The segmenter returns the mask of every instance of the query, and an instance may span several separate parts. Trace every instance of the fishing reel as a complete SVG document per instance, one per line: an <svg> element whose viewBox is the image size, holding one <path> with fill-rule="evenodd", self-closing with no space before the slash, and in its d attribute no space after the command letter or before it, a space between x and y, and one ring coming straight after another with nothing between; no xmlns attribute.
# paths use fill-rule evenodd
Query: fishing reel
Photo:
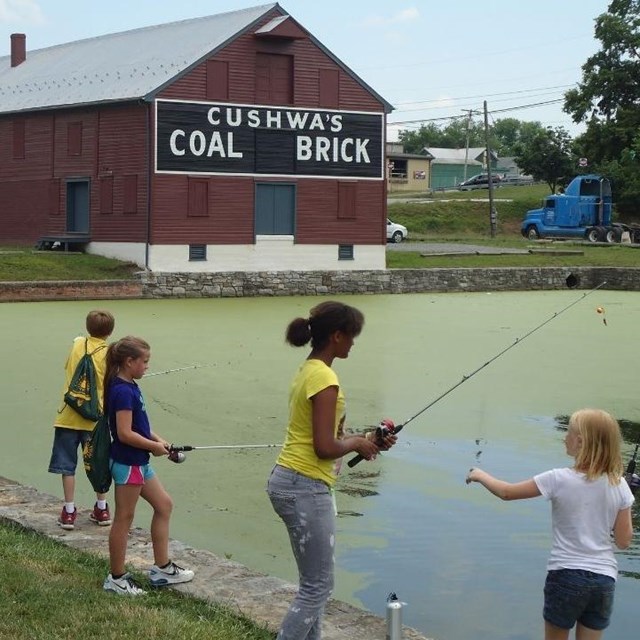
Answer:
<svg viewBox="0 0 640 640"><path fill-rule="evenodd" d="M629 461L624 477L628 484L634 496L640 487L640 476L635 473L636 469L636 459L640 443L636 444L634 453L631 460Z"/></svg>
<svg viewBox="0 0 640 640"><path fill-rule="evenodd" d="M183 463L186 459L185 454L181 451L175 448L171 445L169 450L168 459L175 463Z"/></svg>
<svg viewBox="0 0 640 640"><path fill-rule="evenodd" d="M384 438L389 435L393 435L399 430L391 419L386 418L381 420L380 424L376 427L375 434L375 442L381 447L384 443Z"/></svg>

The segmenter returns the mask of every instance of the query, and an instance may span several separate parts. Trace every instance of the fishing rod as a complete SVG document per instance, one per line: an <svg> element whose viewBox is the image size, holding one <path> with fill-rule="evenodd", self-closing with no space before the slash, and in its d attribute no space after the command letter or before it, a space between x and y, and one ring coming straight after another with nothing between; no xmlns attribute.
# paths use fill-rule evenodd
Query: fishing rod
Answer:
<svg viewBox="0 0 640 640"><path fill-rule="evenodd" d="M607 281L603 281L602 283L585 293L579 298L563 308L522 336L518 338L512 343L469 374L463 375L462 379L402 423L398 425L394 425L388 421L383 421L376 429L376 443L382 443L384 437L392 434L396 434L414 420L461 385L504 354L563 313L605 285ZM577 276L571 274L566 278L566 283L569 288L574 288L579 282ZM364 459L359 453L348 461L348 466L352 467L356 465Z"/></svg>
<svg viewBox="0 0 640 640"><path fill-rule="evenodd" d="M181 463L185 461L186 457L183 452L187 452L197 450L213 450L236 449L249 449L272 448L281 448L283 444L251 444L229 445L194 446L188 445L177 445L171 444L169 448L169 459L174 462Z"/></svg>
<svg viewBox="0 0 640 640"><path fill-rule="evenodd" d="M171 373L184 371L194 369L209 367L214 366L210 364L196 364L178 368L170 369L158 372L146 373L143 377L145 378L168 374Z"/></svg>

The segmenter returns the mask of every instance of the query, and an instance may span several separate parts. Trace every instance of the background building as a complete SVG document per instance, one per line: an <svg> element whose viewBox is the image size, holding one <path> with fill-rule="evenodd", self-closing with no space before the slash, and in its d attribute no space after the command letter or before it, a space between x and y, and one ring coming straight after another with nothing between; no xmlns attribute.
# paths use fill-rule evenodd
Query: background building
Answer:
<svg viewBox="0 0 640 640"><path fill-rule="evenodd" d="M204 271L385 268L386 231L385 128L391 106L276 3L238 11L113 34L28 52L24 33L11 36L11 55L0 59L0 242L76 242L90 252L133 261L154 271Z"/></svg>

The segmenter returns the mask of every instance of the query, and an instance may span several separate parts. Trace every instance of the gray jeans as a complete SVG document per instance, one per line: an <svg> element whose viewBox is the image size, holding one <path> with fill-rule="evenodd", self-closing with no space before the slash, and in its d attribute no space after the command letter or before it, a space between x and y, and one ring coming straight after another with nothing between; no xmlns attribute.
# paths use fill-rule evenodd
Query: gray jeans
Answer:
<svg viewBox="0 0 640 640"><path fill-rule="evenodd" d="M274 509L286 525L299 574L299 589L281 625L277 638L281 640L320 640L322 617L326 603L332 592L334 584L334 563L335 517L333 503L329 488L325 483L307 477L276 464L268 480L267 491Z"/></svg>

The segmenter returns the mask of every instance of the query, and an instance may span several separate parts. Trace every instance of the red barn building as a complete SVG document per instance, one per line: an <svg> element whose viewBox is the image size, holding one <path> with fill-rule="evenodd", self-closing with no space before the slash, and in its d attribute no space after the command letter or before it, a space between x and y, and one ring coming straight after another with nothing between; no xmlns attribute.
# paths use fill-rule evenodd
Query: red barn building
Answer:
<svg viewBox="0 0 640 640"><path fill-rule="evenodd" d="M11 55L0 59L0 243L79 243L89 252L132 261L155 271L223 271L373 269L385 268L386 195L384 161L386 115L393 108L276 3L252 8L103 36L29 52L24 34L11 35Z"/></svg>

